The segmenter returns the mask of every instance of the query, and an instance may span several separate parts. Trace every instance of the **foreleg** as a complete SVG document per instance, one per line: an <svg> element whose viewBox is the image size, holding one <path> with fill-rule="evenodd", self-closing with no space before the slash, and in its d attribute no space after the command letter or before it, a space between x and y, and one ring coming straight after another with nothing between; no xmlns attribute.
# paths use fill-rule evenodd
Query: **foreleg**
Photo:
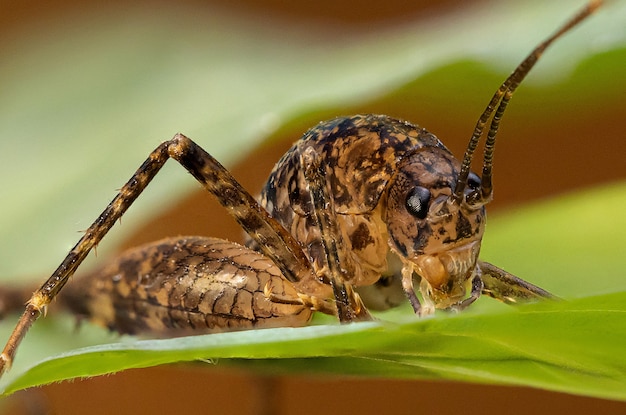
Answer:
<svg viewBox="0 0 626 415"><path fill-rule="evenodd" d="M328 191L324 168L318 155L312 147L307 147L301 151L300 160L309 189L315 219L321 235L321 241L324 252L327 272L326 276L330 282L336 302L337 313L341 322L348 322L362 320L371 320L370 314L351 284L347 283L347 273L345 265L346 256L342 251L343 244L341 233L338 228L333 200Z"/></svg>

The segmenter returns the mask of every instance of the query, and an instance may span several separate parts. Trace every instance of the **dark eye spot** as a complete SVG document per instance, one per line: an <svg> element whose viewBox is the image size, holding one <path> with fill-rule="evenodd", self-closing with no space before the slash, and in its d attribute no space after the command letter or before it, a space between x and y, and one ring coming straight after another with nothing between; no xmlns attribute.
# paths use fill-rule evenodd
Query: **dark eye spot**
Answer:
<svg viewBox="0 0 626 415"><path fill-rule="evenodd" d="M480 186L481 185L481 181L480 177L476 174L470 171L467 182L469 188L473 190L477 190Z"/></svg>
<svg viewBox="0 0 626 415"><path fill-rule="evenodd" d="M417 186L410 191L407 196L406 201L406 207L409 213L414 216L420 219L424 219L427 215L428 210L428 206L430 199L430 191L423 187Z"/></svg>

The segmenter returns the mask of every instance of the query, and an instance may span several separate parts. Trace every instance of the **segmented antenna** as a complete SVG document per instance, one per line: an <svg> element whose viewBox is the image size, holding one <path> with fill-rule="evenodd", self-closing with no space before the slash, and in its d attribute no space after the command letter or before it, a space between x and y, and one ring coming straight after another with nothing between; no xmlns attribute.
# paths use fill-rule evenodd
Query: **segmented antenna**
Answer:
<svg viewBox="0 0 626 415"><path fill-rule="evenodd" d="M466 150L460 171L451 200L456 204L461 204L466 187L473 155L483 133L484 128L493 114L484 147L483 166L480 191L476 190L468 195L467 203L471 205L478 205L486 203L492 198L492 167L496 136L502 116L513 93L536 63L550 44L589 16L602 5L602 0L595 0L590 2L572 18L562 26L553 34L538 45L514 70L495 93L484 111L478 120Z"/></svg>

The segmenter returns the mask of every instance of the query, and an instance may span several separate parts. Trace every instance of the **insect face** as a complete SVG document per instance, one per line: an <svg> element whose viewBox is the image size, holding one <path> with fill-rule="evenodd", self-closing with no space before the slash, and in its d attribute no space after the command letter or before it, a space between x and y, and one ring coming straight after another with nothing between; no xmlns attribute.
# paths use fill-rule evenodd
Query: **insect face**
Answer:
<svg viewBox="0 0 626 415"><path fill-rule="evenodd" d="M387 200L386 220L392 249L396 252L407 269L413 269L422 279L421 287L422 295L433 302L436 308L448 308L464 299L475 272L485 221L485 204L467 204L464 199L461 203L453 203L453 194L461 164L447 150L436 147L424 147L407 156L399 165L394 182L390 185ZM474 174L470 174L464 194L469 195L479 186L479 178Z"/></svg>

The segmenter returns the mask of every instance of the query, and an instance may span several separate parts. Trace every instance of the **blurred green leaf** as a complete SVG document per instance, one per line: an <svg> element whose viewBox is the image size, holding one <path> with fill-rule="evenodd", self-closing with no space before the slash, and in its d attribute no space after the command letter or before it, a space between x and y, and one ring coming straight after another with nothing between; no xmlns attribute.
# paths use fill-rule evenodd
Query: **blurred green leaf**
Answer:
<svg viewBox="0 0 626 415"><path fill-rule="evenodd" d="M0 223L0 277L8 280L52 270L77 238L75 230L86 228L114 194L102 190L119 188L149 151L179 130L188 134L223 162L231 162L256 143L303 114L370 100L448 67L461 78L473 73L476 61L504 75L537 41L571 13L570 1L548 2L502 2L468 9L451 16L366 37L333 42L310 38L296 28L275 28L217 13L127 11L124 18L98 14L30 36L2 53L3 88L0 97L0 197L4 203ZM415 321L406 309L381 316L387 323L281 329L145 341L117 337L88 325L75 334L70 318L43 319L29 332L10 374L2 380L6 392L53 381L166 363L202 359L255 359L255 364L286 370L416 378L438 378L525 385L615 399L625 399L624 326L625 261L619 247L626 246L624 216L597 214L623 211L626 189L621 185L573 196L490 219L483 257L572 301L537 305L514 310L484 298L465 314ZM582 63L596 61L593 70L613 76L626 57L626 5L615 1L558 44L543 60L541 69L530 76L527 84L548 87ZM126 232L195 186L179 168L167 169L125 218ZM591 100L597 82L612 82L578 66L583 89ZM419 84L433 97L454 95L440 83ZM472 87L493 91L493 79L472 79ZM13 322L0 324L1 338L7 338ZM529 21L539 37L512 35L528 31Z"/></svg>
<svg viewBox="0 0 626 415"><path fill-rule="evenodd" d="M214 11L185 10L124 10L124 18L111 11L60 21L48 28L26 26L13 36L22 40L2 50L2 92L0 96L0 199L4 202L0 225L0 278L36 276L53 269L77 239L76 231L85 230L150 151L178 131L186 133L226 165L243 155L242 148L250 148L291 120L311 112L363 102L381 96L440 69L454 67L455 79L471 79L469 86L484 95L494 90L494 78L498 83L542 37L574 11L569 1L537 2L504 2L475 6L435 19L357 37L325 38L297 27L276 26ZM607 7L562 40L542 59L541 68L530 75L525 88L562 80L582 62L613 52L609 61L589 69L578 87L593 93L604 80L595 73L619 67L626 54L625 3L617 3ZM168 165L124 218L126 234L197 186L182 169ZM420 83L420 91L435 105L445 97L447 106L456 103L459 111L465 111L465 97L456 96L454 85L436 78L436 82ZM475 77L476 62L503 75L497 77ZM114 230L100 249L106 249L120 235ZM606 78L615 81L619 75L614 73ZM541 34L519 36L530 31Z"/></svg>

